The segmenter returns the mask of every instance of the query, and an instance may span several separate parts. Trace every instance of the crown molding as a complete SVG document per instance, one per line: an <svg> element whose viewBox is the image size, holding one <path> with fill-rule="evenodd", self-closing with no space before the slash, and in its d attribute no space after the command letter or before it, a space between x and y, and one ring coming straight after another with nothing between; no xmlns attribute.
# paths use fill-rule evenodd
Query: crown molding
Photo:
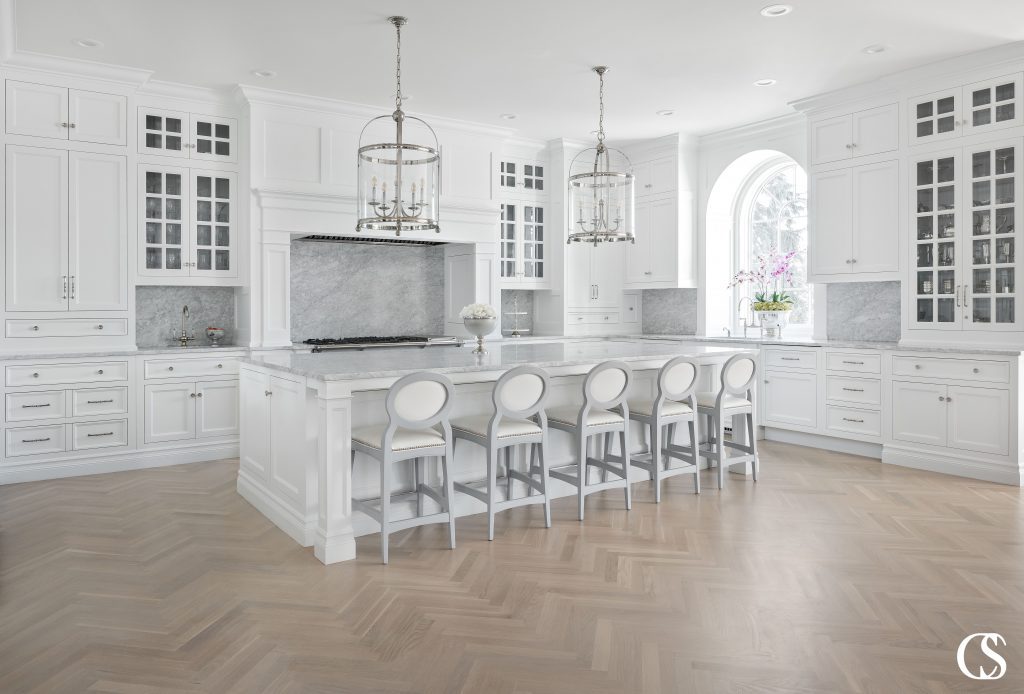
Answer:
<svg viewBox="0 0 1024 694"><path fill-rule="evenodd" d="M234 87L222 89L194 86L186 84L157 80L151 80L139 89L138 96L143 98L152 97L190 102L210 103L234 107L238 105Z"/></svg>
<svg viewBox="0 0 1024 694"><path fill-rule="evenodd" d="M139 87L147 82L154 72L150 70L133 68L86 60L66 58L20 50L16 50L3 61L3 67L22 69L114 83L135 87Z"/></svg>
<svg viewBox="0 0 1024 694"><path fill-rule="evenodd" d="M802 138L806 125L806 117L801 113L790 113L761 121L707 134L697 138L697 143L700 148L704 148L728 144L768 136L784 136L799 133Z"/></svg>

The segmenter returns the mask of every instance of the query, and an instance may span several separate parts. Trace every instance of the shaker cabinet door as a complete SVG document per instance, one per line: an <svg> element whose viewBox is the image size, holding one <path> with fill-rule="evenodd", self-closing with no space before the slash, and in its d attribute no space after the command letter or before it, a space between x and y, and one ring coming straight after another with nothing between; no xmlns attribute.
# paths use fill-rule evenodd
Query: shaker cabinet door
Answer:
<svg viewBox="0 0 1024 694"><path fill-rule="evenodd" d="M899 268L900 213L899 208L899 164L897 160L855 167L852 171L853 254L851 266L854 273L898 272Z"/></svg>
<svg viewBox="0 0 1024 694"><path fill-rule="evenodd" d="M1009 392L1005 390L972 387L950 386L947 393L949 417L948 446L952 448L996 455L1004 455L1008 454L1009 438Z"/></svg>
<svg viewBox="0 0 1024 694"><path fill-rule="evenodd" d="M937 384L894 381L892 385L892 435L895 440L937 446L945 446L947 439L947 404L945 400L948 386Z"/></svg>
<svg viewBox="0 0 1024 694"><path fill-rule="evenodd" d="M8 134L53 138L67 140L69 131L68 100L68 88L58 87L11 80L6 80L6 130Z"/></svg>
<svg viewBox="0 0 1024 694"><path fill-rule="evenodd" d="M70 287L70 309L74 311L122 311L128 309L128 283L127 260L128 250L126 188L127 163L124 156L73 152L70 156L69 191L69 230L68 234Z"/></svg>
<svg viewBox="0 0 1024 694"><path fill-rule="evenodd" d="M851 169L817 173L811 176L809 235L810 243L810 277L824 277L850 273L853 256L851 241L853 228L852 220L853 212L853 174Z"/></svg>

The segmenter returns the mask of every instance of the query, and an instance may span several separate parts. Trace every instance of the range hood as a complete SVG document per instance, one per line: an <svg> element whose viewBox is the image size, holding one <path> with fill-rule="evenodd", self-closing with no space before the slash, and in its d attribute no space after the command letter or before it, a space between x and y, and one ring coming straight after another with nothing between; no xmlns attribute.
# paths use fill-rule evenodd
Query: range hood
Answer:
<svg viewBox="0 0 1024 694"><path fill-rule="evenodd" d="M438 241L428 241L409 239L398 237L341 236L327 235L309 235L295 238L300 241L377 245L421 246L428 247L443 245L448 242Z"/></svg>

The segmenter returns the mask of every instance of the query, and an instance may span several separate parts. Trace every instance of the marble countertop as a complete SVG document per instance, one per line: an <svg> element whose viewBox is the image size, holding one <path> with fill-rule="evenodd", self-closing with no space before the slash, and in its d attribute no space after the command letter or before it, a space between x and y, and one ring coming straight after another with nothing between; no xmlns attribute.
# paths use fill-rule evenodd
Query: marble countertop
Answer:
<svg viewBox="0 0 1024 694"><path fill-rule="evenodd" d="M894 351L984 354L998 356L1018 356L1024 351L1022 347L964 344L931 344L925 345L891 342L854 341L844 340L819 340L808 338L779 338L707 336L683 335L641 335L642 339L655 340L732 344L749 344L763 346L795 346Z"/></svg>
<svg viewBox="0 0 1024 694"><path fill-rule="evenodd" d="M248 352L249 348L232 345L224 345L215 347L210 345L192 345L188 347L170 346L156 347L132 348L119 350L93 351L28 352L0 352L0 361L7 360L82 358L96 357L137 356L169 354L185 354L215 352Z"/></svg>
<svg viewBox="0 0 1024 694"><path fill-rule="evenodd" d="M288 352L265 355L253 354L241 360L246 363L262 366L313 379L331 381L400 377L406 374L425 370L440 373L464 373L507 370L526 363L545 368L565 366L589 365L613 359L629 362L671 359L678 356L705 357L727 357L746 351L755 351L754 344L747 348L730 346L684 345L668 340L650 340L635 338L613 338L582 340L575 338L548 338L543 340L497 342L489 344L487 355L473 355L473 346L426 348L392 348L367 351L350 351L311 353Z"/></svg>

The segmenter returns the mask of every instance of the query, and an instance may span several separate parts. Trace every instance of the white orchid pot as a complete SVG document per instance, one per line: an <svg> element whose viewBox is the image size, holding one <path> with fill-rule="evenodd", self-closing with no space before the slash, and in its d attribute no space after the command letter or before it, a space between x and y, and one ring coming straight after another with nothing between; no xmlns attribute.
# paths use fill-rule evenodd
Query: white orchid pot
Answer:
<svg viewBox="0 0 1024 694"><path fill-rule="evenodd" d="M790 311L781 311L774 310L770 311L755 311L759 323L762 329L762 335L766 338L776 338L781 337L781 331L787 324Z"/></svg>
<svg viewBox="0 0 1024 694"><path fill-rule="evenodd" d="M487 353L483 345L485 336L493 332L497 322L495 318L468 318L464 320L464 326L469 333L477 337L477 346L472 353L477 354L485 354Z"/></svg>

